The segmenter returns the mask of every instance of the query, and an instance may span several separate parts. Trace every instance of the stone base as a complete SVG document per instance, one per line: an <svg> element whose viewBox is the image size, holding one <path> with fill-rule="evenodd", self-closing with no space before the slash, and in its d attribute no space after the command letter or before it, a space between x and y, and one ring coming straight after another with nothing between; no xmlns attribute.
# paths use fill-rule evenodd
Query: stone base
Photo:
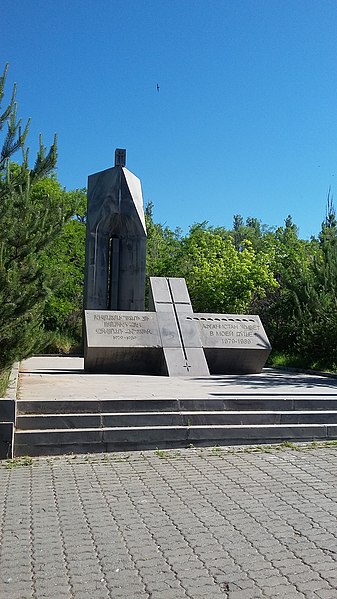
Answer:
<svg viewBox="0 0 337 599"><path fill-rule="evenodd" d="M204 377L215 374L253 374L261 372L271 351L271 347L259 317L255 315L193 313L184 279L175 279L151 278L152 302L155 312L131 311L85 310L84 329L84 362L86 372L120 374Z"/></svg>
<svg viewBox="0 0 337 599"><path fill-rule="evenodd" d="M204 351L209 369L211 375L216 374L257 374L261 372L272 349L248 349L222 348L204 348Z"/></svg>
<svg viewBox="0 0 337 599"><path fill-rule="evenodd" d="M85 351L84 362L84 371L100 374L116 374L159 375L167 374L165 367L164 353L162 348L110 347L87 347Z"/></svg>

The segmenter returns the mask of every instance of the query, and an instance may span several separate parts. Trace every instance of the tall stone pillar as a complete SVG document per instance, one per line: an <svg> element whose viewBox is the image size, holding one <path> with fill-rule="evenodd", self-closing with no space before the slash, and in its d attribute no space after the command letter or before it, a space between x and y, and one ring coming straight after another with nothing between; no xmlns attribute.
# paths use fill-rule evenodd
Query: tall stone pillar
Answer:
<svg viewBox="0 0 337 599"><path fill-rule="evenodd" d="M117 149L115 153L115 166L88 177L88 197L85 276L84 309L119 310L131 310L140 311L144 310L146 251L146 229L140 180L125 167L126 150Z"/></svg>

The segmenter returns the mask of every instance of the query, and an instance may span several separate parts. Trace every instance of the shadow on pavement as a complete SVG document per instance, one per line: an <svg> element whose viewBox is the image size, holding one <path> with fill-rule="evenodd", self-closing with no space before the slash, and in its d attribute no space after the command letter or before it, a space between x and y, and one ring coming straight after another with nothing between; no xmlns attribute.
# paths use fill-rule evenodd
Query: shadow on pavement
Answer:
<svg viewBox="0 0 337 599"><path fill-rule="evenodd" d="M264 373L247 375L231 375L219 376L212 378L202 377L192 379L194 380L210 384L213 383L219 386L239 385L252 389L261 390L271 388L274 390L288 386L292 388L304 389L325 388L335 389L337 394L337 379L316 375L296 373L291 374L280 371L269 371Z"/></svg>

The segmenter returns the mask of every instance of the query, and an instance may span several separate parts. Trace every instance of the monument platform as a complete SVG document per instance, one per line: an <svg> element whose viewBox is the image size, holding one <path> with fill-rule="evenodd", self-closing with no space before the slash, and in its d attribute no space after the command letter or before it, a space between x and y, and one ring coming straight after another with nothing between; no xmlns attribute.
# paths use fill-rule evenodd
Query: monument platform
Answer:
<svg viewBox="0 0 337 599"><path fill-rule="evenodd" d="M171 377L158 376L88 374L83 371L83 358L40 356L22 362L20 368L14 448L14 455L49 455L139 449L179 447L194 445L222 445L266 443L276 443L286 440L307 441L337 438L337 379L305 374L284 372L267 368L260 374Z"/></svg>

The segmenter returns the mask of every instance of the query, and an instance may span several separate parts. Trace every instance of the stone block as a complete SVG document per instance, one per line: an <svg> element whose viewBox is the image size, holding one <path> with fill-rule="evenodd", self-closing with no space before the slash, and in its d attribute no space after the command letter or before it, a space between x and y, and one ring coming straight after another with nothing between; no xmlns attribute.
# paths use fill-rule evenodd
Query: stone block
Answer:
<svg viewBox="0 0 337 599"><path fill-rule="evenodd" d="M150 305L154 312L98 310L85 310L85 370L89 372L124 374L165 374L169 376L209 376L209 374L219 374L260 373L271 350L268 339L258 316L218 314L194 314L192 308L185 280L178 278L165 278L155 277L150 279Z"/></svg>
<svg viewBox="0 0 337 599"><path fill-rule="evenodd" d="M14 423L10 422L0 422L0 459L12 458L13 431L14 427Z"/></svg>
<svg viewBox="0 0 337 599"><path fill-rule="evenodd" d="M150 310L154 312L157 308L157 304L164 303L171 304L172 300L168 284L167 278L163 277L150 277Z"/></svg>
<svg viewBox="0 0 337 599"><path fill-rule="evenodd" d="M191 317L193 316L192 309L185 305L179 304L176 307L177 321L178 321L182 342L185 348L201 348L202 345L199 328L197 322Z"/></svg>
<svg viewBox="0 0 337 599"><path fill-rule="evenodd" d="M15 421L15 400L13 399L4 398L0 398L0 422L10 422L14 423Z"/></svg>
<svg viewBox="0 0 337 599"><path fill-rule="evenodd" d="M202 348L194 347L186 347L185 351L187 362L186 368L187 370L187 374L191 376L209 376L209 371L206 359L204 352Z"/></svg>
<svg viewBox="0 0 337 599"><path fill-rule="evenodd" d="M208 376L209 373L205 357L203 351L198 348L185 348L185 350L181 347L167 347L163 349L165 360L166 375L171 376Z"/></svg>
<svg viewBox="0 0 337 599"><path fill-rule="evenodd" d="M184 304L191 305L191 303L187 287L186 282L184 278L169 278L168 280L172 299L175 304Z"/></svg>
<svg viewBox="0 0 337 599"><path fill-rule="evenodd" d="M157 304L157 319L161 341L162 346L167 348L174 347L181 347L181 343L180 334L176 318L174 311L173 305L168 303L161 304Z"/></svg>
<svg viewBox="0 0 337 599"><path fill-rule="evenodd" d="M193 315L192 308L185 280L181 278L168 278L152 277L150 281L150 305L152 309L156 310L165 360L166 373L170 376L208 376L209 372L205 356L202 348L198 326L192 319L187 320L187 316Z"/></svg>
<svg viewBox="0 0 337 599"><path fill-rule="evenodd" d="M85 310L85 333L84 366L86 371L93 372L123 374L162 374L164 366L164 358L156 314L144 312Z"/></svg>
<svg viewBox="0 0 337 599"><path fill-rule="evenodd" d="M195 313L187 317L198 324L201 339L209 369L211 374L223 374L260 373L271 351L271 346L259 317L255 315L240 315Z"/></svg>
<svg viewBox="0 0 337 599"><path fill-rule="evenodd" d="M103 431L103 442L111 444L118 443L120 447L123 443L127 444L131 441L140 447L144 444L152 445L156 446L164 437L167 442L184 443L186 440L187 433L185 428L181 426L169 428L161 427L155 427L151 428L145 427L130 427L122 429L115 428L105 429Z"/></svg>

